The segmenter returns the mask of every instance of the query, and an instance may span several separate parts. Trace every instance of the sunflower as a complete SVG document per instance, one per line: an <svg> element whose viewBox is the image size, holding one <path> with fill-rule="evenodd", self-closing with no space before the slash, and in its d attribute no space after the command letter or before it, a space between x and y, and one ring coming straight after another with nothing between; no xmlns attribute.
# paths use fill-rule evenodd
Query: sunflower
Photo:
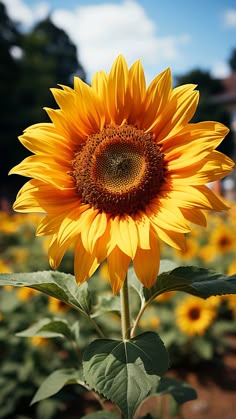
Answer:
<svg viewBox="0 0 236 419"><path fill-rule="evenodd" d="M17 289L17 297L22 301L27 301L29 300L40 292L31 288L25 287L19 287L21 288Z"/></svg>
<svg viewBox="0 0 236 419"><path fill-rule="evenodd" d="M14 205L15 210L21 212L37 212L46 214L37 230L37 235L50 235L49 260L52 267L57 268L68 247L74 242L74 271L78 284L82 283L95 272L102 261L107 260L111 285L114 293L119 292L127 273L128 267L132 261L137 277L147 287L151 287L156 279L159 269L159 239L178 249L184 249L185 243L184 233L190 231L189 221L205 226L206 220L202 210L206 209L222 211L228 206L204 184L224 177L232 170L233 162L226 156L215 150L229 130L218 122L189 123L196 110L199 96L193 84L173 88L170 69L163 71L146 87L145 77L141 62L137 61L129 69L123 56L119 56L115 61L109 74L102 71L96 73L90 86L75 76L73 89L66 86L51 90L60 109L46 109L52 122L35 124L25 130L19 141L33 153L9 172L33 178L21 188Z"/></svg>
<svg viewBox="0 0 236 419"><path fill-rule="evenodd" d="M211 324L216 314L213 306L209 304L204 300L198 297L192 296L187 297L183 298L176 308L175 313L176 319L176 323L178 327L182 332L188 336L203 335L208 328Z"/></svg>
<svg viewBox="0 0 236 419"><path fill-rule="evenodd" d="M231 251L234 251L235 249L236 242L235 237L235 232L233 231L232 230L231 226L228 226L223 223L217 226L217 227L212 233L210 237L210 243L215 249L215 253L221 254L225 254Z"/></svg>
<svg viewBox="0 0 236 419"><path fill-rule="evenodd" d="M64 302L55 298L50 296L49 298L48 305L49 311L53 312L54 313L63 313L69 310L70 308L70 306Z"/></svg>

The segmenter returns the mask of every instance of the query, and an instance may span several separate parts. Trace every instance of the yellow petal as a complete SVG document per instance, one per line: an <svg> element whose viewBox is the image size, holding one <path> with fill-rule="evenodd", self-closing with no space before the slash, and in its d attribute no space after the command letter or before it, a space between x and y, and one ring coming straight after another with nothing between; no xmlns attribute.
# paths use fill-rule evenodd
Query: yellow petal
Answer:
<svg viewBox="0 0 236 419"><path fill-rule="evenodd" d="M66 188L70 188L74 186L74 181L71 176L67 173L71 168L68 162L64 162L61 164L55 161L49 156L33 155L28 157L10 171L9 174L20 174L23 176L36 178L36 179L47 182L56 187L62 189Z"/></svg>
<svg viewBox="0 0 236 419"><path fill-rule="evenodd" d="M53 269L57 269L65 253L71 244L73 240L73 237L68 237L66 241L64 241L63 245L59 245L58 242L57 238L57 234L55 234L52 238L48 251L49 261L50 264Z"/></svg>
<svg viewBox="0 0 236 419"><path fill-rule="evenodd" d="M104 212L100 213L96 213L94 210L92 217L87 221L86 222L87 225L81 230L81 237L83 245L88 252L93 253L97 240L103 235L106 229L107 223L107 216Z"/></svg>
<svg viewBox="0 0 236 419"><path fill-rule="evenodd" d="M150 128L155 134L157 138L157 141L161 141L161 140L169 135L173 135L180 131L190 120L193 116L196 110L199 98L199 92L194 90L195 85L184 85L186 86L181 86L174 89L168 104L166 105L165 110L162 114L158 117Z"/></svg>
<svg viewBox="0 0 236 419"><path fill-rule="evenodd" d="M127 102L128 73L128 67L124 58L121 54L114 62L109 75L107 85L107 102L108 110L110 117L111 121L115 124L120 125L123 121L128 119L130 109Z"/></svg>
<svg viewBox="0 0 236 419"><path fill-rule="evenodd" d="M74 269L75 276L76 280L80 285L91 276L92 276L94 272L95 272L99 265L98 261L97 260L96 255L94 252L91 254L87 252L82 243L82 241L80 237L78 237L76 241L75 248Z"/></svg>
<svg viewBox="0 0 236 419"><path fill-rule="evenodd" d="M134 269L138 278L142 282L145 287L150 288L155 282L158 274L160 262L160 255L158 237L151 230L150 235L150 249L144 249L138 248L135 257L133 261Z"/></svg>
<svg viewBox="0 0 236 419"><path fill-rule="evenodd" d="M60 245L63 245L66 240L70 237L75 237L80 234L83 227L87 228L87 223L92 220L96 216L97 212L92 209L86 204L78 206L72 209L63 220L61 224L60 228L58 232L58 241Z"/></svg>
<svg viewBox="0 0 236 419"><path fill-rule="evenodd" d="M108 270L113 294L117 294L122 286L126 277L129 265L131 259L117 247L114 248L114 249L107 258Z"/></svg>
<svg viewBox="0 0 236 419"><path fill-rule="evenodd" d="M186 248L186 240L184 234L175 232L176 231L170 231L163 228L158 227L157 225L153 225L154 230L155 230L158 235L160 239L172 247L173 247L179 250L183 250L183 252Z"/></svg>
<svg viewBox="0 0 236 419"><path fill-rule="evenodd" d="M152 225L156 225L162 228L178 232L186 232L191 231L188 224L182 215L179 209L174 202L169 204L167 200L165 202L163 199L162 204L166 203L166 207L164 208L160 205L150 204L148 209L146 211ZM172 208L167 208L171 204Z"/></svg>
<svg viewBox="0 0 236 419"><path fill-rule="evenodd" d="M52 235L57 233L61 223L66 214L63 213L57 216L53 215L49 215L45 216L41 222L39 224L37 228L36 233L37 236L41 236Z"/></svg>
<svg viewBox="0 0 236 419"><path fill-rule="evenodd" d="M88 136L89 135L97 132L104 127L105 120L104 109L100 99L97 95L95 91L87 84L77 77L76 76L74 80L75 98L75 104L77 111L77 119L79 126L83 125L85 133L86 131ZM80 111L78 114L78 109Z"/></svg>
<svg viewBox="0 0 236 419"><path fill-rule="evenodd" d="M202 211L197 209L193 209L189 210L190 209L181 208L181 212L183 213L184 218L191 222L192 223L194 223L203 227L206 227L207 224L205 215L204 215Z"/></svg>
<svg viewBox="0 0 236 419"><path fill-rule="evenodd" d="M142 117L141 128L148 131L152 130L153 125L155 125L155 121L160 118L158 116L162 115L163 111L167 105L170 96L171 90L171 81L172 83L170 68L164 71L155 78L150 84L147 90L146 95L146 99L144 105L144 114Z"/></svg>
<svg viewBox="0 0 236 419"><path fill-rule="evenodd" d="M140 247L142 249L150 249L150 221L146 214L142 214L141 216L137 217L135 217L135 221L138 233L138 247Z"/></svg>
<svg viewBox="0 0 236 419"><path fill-rule="evenodd" d="M137 249L138 243L138 239L137 228L135 222L131 217L127 215L126 217L116 217L110 220L111 224L111 234L114 238L118 247L120 248L120 250L133 259L135 255Z"/></svg>

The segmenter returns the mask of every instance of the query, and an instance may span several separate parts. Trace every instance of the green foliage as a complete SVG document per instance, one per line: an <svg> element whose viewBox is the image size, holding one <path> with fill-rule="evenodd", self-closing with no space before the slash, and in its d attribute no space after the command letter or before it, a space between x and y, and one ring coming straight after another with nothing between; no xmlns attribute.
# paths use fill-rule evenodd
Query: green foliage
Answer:
<svg viewBox="0 0 236 419"><path fill-rule="evenodd" d="M45 318L40 320L35 324L23 331L17 333L16 335L18 336L25 337L29 337L38 336L46 338L56 338L54 337L66 338L70 340L74 339L73 329L69 325L67 320L55 319L49 319Z"/></svg>
<svg viewBox="0 0 236 419"><path fill-rule="evenodd" d="M42 292L58 299L72 306L77 309L86 313L90 312L91 301L87 283L83 283L79 288L73 275L52 271L40 271L40 272L9 274L1 274L1 285L10 285L18 287L21 286L27 286Z"/></svg>
<svg viewBox="0 0 236 419"><path fill-rule="evenodd" d="M147 301L164 292L171 291L181 291L203 298L207 298L214 295L232 294L236 293L236 274L229 277L223 274L208 270L209 269L187 266L183 267L178 267L171 271L161 273L153 287L149 289L144 288L144 292L145 300Z"/></svg>
<svg viewBox="0 0 236 419"><path fill-rule="evenodd" d="M104 411L97 411L99 412L89 414L85 416L84 416L80 419L119 419L119 415L118 414L114 412Z"/></svg>
<svg viewBox="0 0 236 419"><path fill-rule="evenodd" d="M195 399L197 398L197 394L195 390L191 386L186 383L180 381L169 377L163 377L160 381L157 391L158 390L159 395L164 394L170 394L175 400L179 405L191 400Z"/></svg>
<svg viewBox="0 0 236 419"><path fill-rule="evenodd" d="M152 332L146 332L128 341L121 341L106 339L97 340L91 343L86 349L83 356L83 369L85 380L91 387L118 405L127 418L132 418L141 401L156 388L161 376L167 371L169 363L168 354L161 340L158 335Z"/></svg>
<svg viewBox="0 0 236 419"><path fill-rule="evenodd" d="M2 182L0 194L12 201L18 188L23 184L16 176L10 177L6 176L10 169L28 154L16 139L27 126L40 122L45 122L49 119L42 107L55 107L55 102L49 89L56 86L60 83L71 86L73 82L73 76L77 75L85 81L86 77L83 67L79 61L76 47L65 32L53 24L49 17L39 22L27 32L20 31L16 22L12 21L8 15L5 7L0 1L0 48L1 52L0 75L0 95L3 99L0 106L1 118L0 125L1 135L0 154L5 157L2 160ZM17 50L18 55L13 53Z"/></svg>
<svg viewBox="0 0 236 419"><path fill-rule="evenodd" d="M37 407L37 419L43 414L47 397L53 396L48 412L56 416L59 408L58 402L69 384L76 384L75 389L93 389L101 397L110 400L119 407L126 418L133 418L143 405L147 409L152 398L159 400L165 393L170 395L170 409L178 409L181 404L196 397L195 391L185 383L179 382L164 376L168 369L170 355L171 365L188 357L193 363L203 359L211 361L218 347L221 352L225 344L222 338L224 331L232 329L212 325L204 335L190 337L179 331L175 323L175 311L181 301L183 293L207 299L211 295L218 295L236 292L236 278L202 268L188 266L178 267L172 262L165 260L161 262L160 274L152 289L147 289L137 280L133 268L128 269L129 290L131 298L132 338L124 341L120 339L120 302L118 297L110 294L108 284L97 272L91 280L79 287L73 275L52 271L42 271L27 273L1 274L0 284L5 286L14 285L13 291L3 290L2 306L3 318L0 329L0 341L4 342L2 374L0 382L5 407L0 407L0 413L3 417L7 415L6 402L14 391L16 401L8 408L10 413L16 408L19 398L27 397L28 402L33 398L31 409ZM43 360L37 363L41 370L39 375L34 373L35 381L32 387L32 375L35 368L35 362L29 353L18 349L20 344L29 348L29 340L36 338L45 340L48 350L37 348L37 353ZM69 310L52 316L49 311L38 304L44 304L53 297L65 303L61 308ZM42 291L33 295L29 303L23 304L15 297L20 289ZM164 304L158 302L158 296L166 292L179 290ZM10 354L4 341L16 348ZM10 318L7 329L3 328L8 316ZM60 351L66 358L66 364L60 357ZM59 350L58 357L55 357L56 348L64 348ZM11 335L12 343L6 336L6 332ZM110 337L97 339L97 333L100 337L104 335ZM101 409L100 416L108 414ZM28 350L34 354L36 350L32 348ZM24 353L24 359L17 359ZM75 314L79 311L79 320ZM26 314L28 308L30 315ZM34 398L32 392L36 392ZM147 332L149 327L152 331Z"/></svg>
<svg viewBox="0 0 236 419"><path fill-rule="evenodd" d="M37 391L31 403L33 404L42 400L50 397L59 392L65 385L72 384L80 384L80 375L79 371L71 368L69 369L62 369L55 371L47 377L45 381L41 385Z"/></svg>

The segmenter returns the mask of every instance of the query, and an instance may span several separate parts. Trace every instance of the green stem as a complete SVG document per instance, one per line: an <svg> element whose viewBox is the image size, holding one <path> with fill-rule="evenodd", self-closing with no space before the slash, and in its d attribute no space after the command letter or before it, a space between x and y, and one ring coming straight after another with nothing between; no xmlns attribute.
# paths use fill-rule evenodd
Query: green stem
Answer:
<svg viewBox="0 0 236 419"><path fill-rule="evenodd" d="M104 334L97 324L89 314L88 314L84 311L80 309L76 306L71 304L72 307L78 311L86 318L87 318L88 322L89 320L90 322L100 337L103 338L106 336Z"/></svg>
<svg viewBox="0 0 236 419"><path fill-rule="evenodd" d="M133 326L131 332L131 337L134 337L136 332L136 329L141 318L148 304L146 303L144 304L143 304L136 318Z"/></svg>
<svg viewBox="0 0 236 419"><path fill-rule="evenodd" d="M87 313L84 314L85 316L91 323L97 332L100 337L103 338L105 337L104 333L101 330L97 324L93 319L94 318L90 317Z"/></svg>
<svg viewBox="0 0 236 419"><path fill-rule="evenodd" d="M127 276L120 291L121 311L121 316L122 334L123 340L127 340L130 339L131 324L130 321L130 315L129 300L128 283Z"/></svg>

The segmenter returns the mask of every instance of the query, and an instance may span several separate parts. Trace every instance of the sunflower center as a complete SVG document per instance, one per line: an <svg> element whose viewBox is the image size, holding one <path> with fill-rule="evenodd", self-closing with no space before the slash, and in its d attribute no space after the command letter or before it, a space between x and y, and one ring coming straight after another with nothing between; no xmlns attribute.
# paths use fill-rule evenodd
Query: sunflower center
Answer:
<svg viewBox="0 0 236 419"><path fill-rule="evenodd" d="M76 154L72 164L73 170L70 174L75 180L77 191L82 202L89 204L93 207L100 210L113 215L133 214L145 209L152 199L156 197L164 180L164 155L161 153L160 148L153 139L152 135L129 125L123 125L121 126L108 126L98 133L89 136L86 142Z"/></svg>
<svg viewBox="0 0 236 419"><path fill-rule="evenodd" d="M189 316L191 320L198 320L200 317L200 311L198 307L194 307L190 309L189 312Z"/></svg>

